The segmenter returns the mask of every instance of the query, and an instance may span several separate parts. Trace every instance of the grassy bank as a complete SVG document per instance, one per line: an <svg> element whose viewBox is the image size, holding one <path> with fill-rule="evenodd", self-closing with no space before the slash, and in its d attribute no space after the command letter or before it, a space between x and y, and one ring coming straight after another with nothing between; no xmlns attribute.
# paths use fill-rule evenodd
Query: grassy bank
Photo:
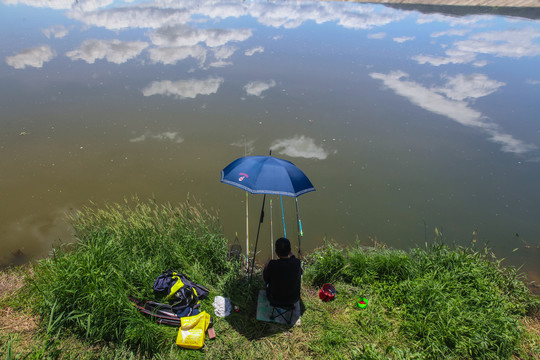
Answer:
<svg viewBox="0 0 540 360"><path fill-rule="evenodd" d="M263 286L258 279L249 287L239 264L227 260L227 242L221 232L217 218L197 203L188 201L178 207L147 202L134 201L99 208L89 207L72 217L75 243L58 246L51 256L33 265L2 272L0 279L0 355L5 359L77 358L82 359L175 359L179 358L250 359L258 358L391 359L537 359L540 352L540 328L534 316L540 301L529 292L520 274L514 268L505 268L487 249L451 248L439 242L406 252L379 246L368 248L358 246L342 248L330 243L306 257L302 296L303 314L300 325L290 328L255 320L257 290ZM193 280L210 287L210 297L203 301L202 308L213 315L212 300L217 295L229 297L241 310L226 318L215 318L216 340L207 340L202 350L184 350L175 346L176 329L155 324L137 312L127 296L156 300L152 288L154 279L166 269L177 269ZM338 290L335 302L323 303L317 297L318 290L324 282L332 282ZM360 296L370 300L367 309L360 309L356 304Z"/></svg>

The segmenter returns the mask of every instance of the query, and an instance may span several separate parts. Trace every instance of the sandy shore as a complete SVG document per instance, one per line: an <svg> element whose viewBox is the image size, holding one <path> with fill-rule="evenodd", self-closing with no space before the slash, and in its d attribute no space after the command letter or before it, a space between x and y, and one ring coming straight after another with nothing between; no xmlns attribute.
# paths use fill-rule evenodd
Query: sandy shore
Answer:
<svg viewBox="0 0 540 360"><path fill-rule="evenodd" d="M387 0L341 0L344 1L348 1L364 3L408 4L435 5L469 6L479 6L502 7L540 7L540 0L395 0L391 1Z"/></svg>

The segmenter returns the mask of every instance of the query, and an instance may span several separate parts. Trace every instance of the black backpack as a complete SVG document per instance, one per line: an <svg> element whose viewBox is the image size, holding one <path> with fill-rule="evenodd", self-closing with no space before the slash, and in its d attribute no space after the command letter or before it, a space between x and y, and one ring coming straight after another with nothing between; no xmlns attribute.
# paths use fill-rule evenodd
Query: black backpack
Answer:
<svg viewBox="0 0 540 360"><path fill-rule="evenodd" d="M205 299L209 295L209 291L207 288L188 279L182 274L172 270L168 270L156 278L153 287L154 291L163 296L171 303L172 309L176 312L183 310L188 307L193 308L197 308L201 305L199 300Z"/></svg>

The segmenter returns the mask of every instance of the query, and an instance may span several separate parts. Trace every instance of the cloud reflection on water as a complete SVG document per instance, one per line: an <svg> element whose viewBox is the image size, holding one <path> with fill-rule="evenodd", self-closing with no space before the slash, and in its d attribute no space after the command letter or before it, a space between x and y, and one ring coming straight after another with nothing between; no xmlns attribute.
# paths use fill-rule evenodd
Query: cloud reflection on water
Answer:
<svg viewBox="0 0 540 360"><path fill-rule="evenodd" d="M203 43L210 47L214 47L221 46L234 41L244 41L251 37L252 33L251 29L199 29L185 25L175 25L177 26L172 26L161 28L150 34L150 39L154 45L163 46L192 46L199 43Z"/></svg>
<svg viewBox="0 0 540 360"><path fill-rule="evenodd" d="M506 84L495 80L489 79L486 75L475 73L470 75L458 74L453 77L446 77L447 81L445 86L438 88L432 88L436 91L445 95L450 99L460 101L467 99L474 99L486 96L493 93Z"/></svg>
<svg viewBox="0 0 540 360"><path fill-rule="evenodd" d="M22 4L34 7L55 9L56 10L64 10L69 9L74 5L75 0L2 0L2 2L8 5L18 5Z"/></svg>
<svg viewBox="0 0 540 360"><path fill-rule="evenodd" d="M263 53L264 51L264 47L260 46L259 46L246 50L244 54L247 56L252 56L257 53Z"/></svg>
<svg viewBox="0 0 540 360"><path fill-rule="evenodd" d="M19 53L12 56L7 56L5 59L7 64L17 69L23 69L27 67L41 68L47 62L51 60L56 56L56 52L52 50L50 46L42 45L37 47L26 49Z"/></svg>
<svg viewBox="0 0 540 360"><path fill-rule="evenodd" d="M233 46L220 46L222 47L214 48L213 50L215 61L209 64L209 66L214 67L222 67L230 65L232 65L232 61L225 61L227 60L232 57L232 56L237 50L237 48Z"/></svg>
<svg viewBox="0 0 540 360"><path fill-rule="evenodd" d="M433 33L430 35L432 38L436 38L444 36L463 36L471 31L470 29L451 29L449 30L441 31Z"/></svg>
<svg viewBox="0 0 540 360"><path fill-rule="evenodd" d="M418 64L438 66L454 64L471 64L477 67L488 65L487 56L516 58L540 56L540 30L532 27L487 31L480 30L496 18L490 15L452 16L441 14L420 14L413 11L404 11L368 4L350 6L331 2L273 3L269 2L187 1L180 3L166 0L137 3L125 2L115 3L111 0L1 0L6 4L26 4L32 6L67 10L67 16L89 26L95 26L111 30L150 29L145 35L150 42L90 39L83 41L78 48L65 54L72 60L83 60L90 64L101 58L118 65L139 56L146 50L152 64L173 65L189 58L195 59L200 69L218 68L233 65L233 56L240 48L229 44L245 42L253 36L254 29L247 27L240 28L215 26L218 20L250 16L260 24L274 28L295 29L310 21L320 24L332 22L343 28L369 30L412 18L418 26L433 23L448 23L449 29L432 32L430 36L444 51L444 55L430 54L425 51L410 57ZM491 140L501 144L504 151L523 153L536 148L501 131L499 126L471 107L472 100L491 94L505 84L481 74L446 76L447 83L441 87L430 87L407 79L409 74L394 72L371 72L370 77L383 81L386 87L407 98L414 104L434 113L443 115L466 126L479 128L489 134ZM158 95L187 98L216 93L225 78L214 76L205 80L154 81L142 90L144 96ZM42 45L5 58L6 62L14 68L41 67L57 54L50 46ZM275 81L252 81L243 87L247 95L262 97L264 92L277 85ZM389 35L385 30L366 35L371 39L383 40L388 36L396 43L416 43L416 35ZM48 37L62 38L69 33L64 26L52 26L42 32ZM265 52L262 44L241 50L246 57ZM443 42L453 37L458 38L449 44Z"/></svg>
<svg viewBox="0 0 540 360"><path fill-rule="evenodd" d="M113 0L1 0L6 4L26 4L30 6L68 10L69 17L90 26L96 26L111 30L121 30L142 28L153 29L147 35L151 42L89 39L84 41L77 49L65 53L71 60L83 60L91 64L100 59L119 64L139 56L146 48L151 62L172 65L189 58L195 59L201 68L232 66L232 56L239 48L227 45L232 42L242 42L252 37L254 31L249 28L217 28L197 27L195 19L202 23L221 19L251 16L261 24L276 28L294 29L309 21L319 24L331 22L348 29L374 29L414 16L417 24L446 23L453 28L432 33L431 38L438 39L456 36L460 38L449 45L442 43L445 55L418 54L411 57L420 65L429 64L435 66L471 63L478 68L487 65L486 59L478 59L479 55L516 58L540 56L540 30L531 27L498 31L473 32L473 28L487 25L495 16L478 15L457 17L441 14L416 14L410 11L399 11L375 5L346 6L330 2L316 2L275 4L267 2L189 1L184 2L160 1L137 3L128 2L112 8ZM489 95L505 84L481 74L448 76L445 87L430 87L406 79L408 74L397 72L386 73L374 72L370 76L381 81L389 88L422 108L450 118L464 125L482 129L490 135L491 140L500 143L505 151L523 153L536 148L502 132L495 123L470 106L473 99ZM188 98L215 93L224 81L220 76L204 80L156 81L141 90L145 96L159 95ZM56 56L55 51L46 44L6 57L6 62L14 68L41 67ZM275 80L269 82L253 81L244 86L247 95L262 97L262 93L276 85ZM69 32L62 26L53 26L42 31L48 37L64 37ZM264 52L264 46L255 46L243 51L245 56ZM414 41L416 36L393 36L391 40L401 43ZM388 35L385 31L368 34L371 39L383 39ZM210 48L214 59L205 66Z"/></svg>
<svg viewBox="0 0 540 360"><path fill-rule="evenodd" d="M316 144L315 139L304 135L296 135L295 137L279 139L274 140L270 146L270 148L274 154L284 155L295 158L303 158L325 160L330 154L330 152L326 150L321 146ZM236 141L230 144L232 146L242 148L244 149L245 155L250 155L254 153L255 149L255 140L249 140L241 139L243 140Z"/></svg>
<svg viewBox="0 0 540 360"><path fill-rule="evenodd" d="M414 40L416 38L413 36L404 36L400 37L394 37L393 40L394 41L398 43L403 43L405 42Z"/></svg>
<svg viewBox="0 0 540 360"><path fill-rule="evenodd" d="M315 139L302 135L300 136L295 136L291 138L280 139L276 140L271 144L270 149L279 154L294 157L312 158L322 160L326 159L329 154L325 149L315 143Z"/></svg>
<svg viewBox="0 0 540 360"><path fill-rule="evenodd" d="M439 22L448 24L453 27L456 26L479 26L480 23L489 21L493 20L494 16L490 15L481 15L459 16L451 16L437 13L426 14L421 13L417 15L416 23L421 25L431 23Z"/></svg>
<svg viewBox="0 0 540 360"><path fill-rule="evenodd" d="M196 59L201 66L203 65L206 60L207 55L207 51L205 47L198 44L193 46L153 47L148 50L151 60L155 63L162 63L166 65L173 65L177 63L190 57Z"/></svg>
<svg viewBox="0 0 540 360"><path fill-rule="evenodd" d="M138 41L129 42L117 40L106 40L90 39L84 41L78 49L66 53L66 56L73 60L83 60L92 65L97 59L105 59L110 62L118 64L122 64L129 60L138 56L148 45L146 42Z"/></svg>
<svg viewBox="0 0 540 360"><path fill-rule="evenodd" d="M481 74L474 74L470 76L459 75L454 78L449 78L446 87L427 88L419 83L409 80L409 75L400 71L394 71L387 74L373 72L369 75L374 79L381 80L386 87L392 90L397 94L404 97L417 106L434 113L445 116L465 126L481 129L489 135L491 141L501 144L503 151L521 154L534 150L536 146L524 142L502 131L498 125L488 119L480 112L471 108L469 103L463 100L485 96L495 91L504 84L490 79Z"/></svg>
<svg viewBox="0 0 540 360"><path fill-rule="evenodd" d="M209 19L218 20L228 18L239 18L243 16L251 16L266 26L290 29L296 28L309 21L315 21L319 24L327 22L334 22L343 27L351 29L368 29L389 24L407 16L406 12L397 11L379 7L378 11L374 11L375 6L366 4L359 6L344 7L342 4L329 2L315 2L281 3L277 4L269 2L203 1L159 1L121 6L114 8L108 8L112 0L88 1L57 0L53 1L39 0L1 0L9 4L17 4L22 3L38 7L46 7L49 2L50 7L56 9L71 9L69 16L88 25L98 26L114 30L133 28L152 28L157 29L165 26L184 24L190 21L194 17L201 15Z"/></svg>
<svg viewBox="0 0 540 360"><path fill-rule="evenodd" d="M168 131L170 132L165 132L154 134L150 132L146 132L138 137L132 138L129 141L134 143L148 141L146 140L167 141L177 143L182 143L184 140L179 134L178 132L174 132Z"/></svg>
<svg viewBox="0 0 540 360"><path fill-rule="evenodd" d="M190 20L191 14L184 10L179 10L171 8L161 8L148 2L145 6L140 5L136 5L92 11L78 9L68 12L68 17L81 22L89 26L96 26L111 30L140 29L158 29L165 26L179 24L184 24Z"/></svg>
<svg viewBox="0 0 540 360"><path fill-rule="evenodd" d="M167 80L161 81L154 81L142 90L143 95L146 96L158 95L171 96L179 99L188 98L194 98L200 95L209 95L217 92L224 79L220 77L212 77L204 80L196 79L172 81Z"/></svg>
<svg viewBox="0 0 540 360"><path fill-rule="evenodd" d="M42 31L45 36L50 39L52 37L59 39L64 37L68 35L69 31L68 29L61 25L55 25L43 30Z"/></svg>
<svg viewBox="0 0 540 360"><path fill-rule="evenodd" d="M490 55L498 57L508 57L512 58L531 57L540 55L540 45L536 41L540 36L540 29L527 28L523 29L516 29L501 31L484 32L473 34L467 39L454 42L449 49L445 51L445 56L419 55L412 58L420 64L430 64L436 66L451 64L461 64L470 63L476 60L479 54Z"/></svg>
<svg viewBox="0 0 540 360"><path fill-rule="evenodd" d="M270 89L271 88L276 86L276 82L273 80L271 80L267 82L259 81L254 81L249 83L244 86L244 89L248 95L259 97L262 97L262 93Z"/></svg>
<svg viewBox="0 0 540 360"><path fill-rule="evenodd" d="M386 38L387 34L384 32L378 32L376 33L372 33L367 35L368 38L371 39L382 39Z"/></svg>

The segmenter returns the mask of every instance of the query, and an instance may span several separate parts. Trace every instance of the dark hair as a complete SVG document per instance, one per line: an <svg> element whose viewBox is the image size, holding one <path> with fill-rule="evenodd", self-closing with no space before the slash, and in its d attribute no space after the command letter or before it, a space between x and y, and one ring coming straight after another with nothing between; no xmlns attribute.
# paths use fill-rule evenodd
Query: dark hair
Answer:
<svg viewBox="0 0 540 360"><path fill-rule="evenodd" d="M283 238L283 237L276 240L275 247L275 251L277 255L281 257L285 257L288 256L291 251L291 246L290 241L286 238Z"/></svg>

